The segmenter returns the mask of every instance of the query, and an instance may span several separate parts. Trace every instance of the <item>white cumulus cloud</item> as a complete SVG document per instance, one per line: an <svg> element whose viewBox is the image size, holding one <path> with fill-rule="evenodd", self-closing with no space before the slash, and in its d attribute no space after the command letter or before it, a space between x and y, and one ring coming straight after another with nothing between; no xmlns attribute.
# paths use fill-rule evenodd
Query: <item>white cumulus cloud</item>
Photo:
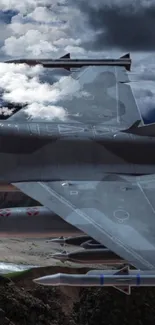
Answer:
<svg viewBox="0 0 155 325"><path fill-rule="evenodd" d="M0 9L4 14L6 10L13 10L13 14L8 23L1 23L0 42L0 55L1 59L9 58L29 58L34 57L57 58L70 51L72 57L94 58L109 57L116 58L124 54L112 48L111 50L104 50L104 43L102 51L97 50L92 46L88 50L83 46L84 42L90 42L92 45L95 36L95 31L91 29L87 22L86 15L77 4L77 2L70 0L8 0L0 0ZM39 67L31 68L25 65L5 67L1 65L0 80L0 86L4 91L4 99L16 103L27 103L30 115L36 116L37 106L39 111L42 109L42 115L48 116L49 112L57 112L57 116L66 116L67 113L64 107L60 106L58 111L58 104L54 107L55 99L59 103L59 99L65 97L62 87L68 89L67 83L72 90L73 84L71 77L67 77L67 82L62 77L54 86L47 83L42 84L38 76L43 73L43 68ZM153 83L155 66L154 53L147 53L135 52L131 53L132 63L132 71L129 79L136 81L131 83L135 95L140 108L143 112L154 108L154 100L155 88ZM105 5L113 7L117 2L118 6L123 6L124 0L106 0ZM100 9L103 5L103 0L89 1L92 6ZM154 0L142 0L140 6L144 8L152 5ZM126 0L126 4L133 4L133 9L138 8L139 1ZM74 97L79 89L77 83L74 92ZM1 110L6 111L6 108L1 104ZM151 79L151 84L147 81ZM146 98L142 102L141 98ZM140 81L143 80L143 86ZM78 1L82 4L82 0Z"/></svg>
<svg viewBox="0 0 155 325"><path fill-rule="evenodd" d="M58 81L52 84L44 83L40 82L39 76L43 71L43 67L41 66L30 67L25 64L17 65L12 63L10 64L0 63L0 87L3 91L3 100L11 103L18 104L28 104L25 110L28 115L33 117L48 118L58 118L63 120L67 117L68 113L65 107L60 106L58 102L66 99L70 100L74 97L88 96L88 94L81 89L81 86L79 81L72 78L70 75L61 77ZM0 110L3 111L3 106Z"/></svg>

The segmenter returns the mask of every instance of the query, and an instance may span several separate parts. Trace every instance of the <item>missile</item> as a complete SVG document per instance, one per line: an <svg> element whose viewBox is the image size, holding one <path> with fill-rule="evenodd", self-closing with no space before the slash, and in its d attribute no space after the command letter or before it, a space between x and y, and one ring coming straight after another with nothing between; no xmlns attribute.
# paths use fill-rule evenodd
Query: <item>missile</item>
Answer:
<svg viewBox="0 0 155 325"><path fill-rule="evenodd" d="M64 238L56 238L52 239L49 241L48 242L63 244L78 246L79 246L84 242L89 240L92 239L90 236L85 235L81 235L81 236L72 237Z"/></svg>
<svg viewBox="0 0 155 325"><path fill-rule="evenodd" d="M68 223L63 220L62 218L55 214L45 207L41 206L36 206L34 207L19 207L14 208L0 209L0 237L25 237L37 238L44 237L48 238L48 237L72 235L81 234L82 232Z"/></svg>
<svg viewBox="0 0 155 325"><path fill-rule="evenodd" d="M52 258L57 259L63 261L71 261L77 263L91 264L95 263L114 264L118 264L125 263L124 259L114 253L108 249L104 248L106 249L96 249L80 250L70 253L56 253L52 255Z"/></svg>
<svg viewBox="0 0 155 325"><path fill-rule="evenodd" d="M73 59L67 58L61 57L63 58L53 60L49 59L39 58L41 59L18 59L6 61L3 63L10 63L21 64L25 63L31 66L35 66L35 65L39 64L46 68L64 68L68 70L70 70L70 68L80 68L84 66L121 66L125 67L130 72L131 64L130 54L126 54L118 59Z"/></svg>
<svg viewBox="0 0 155 325"><path fill-rule="evenodd" d="M130 270L127 266L118 271L114 270L96 270L90 271L86 274L81 275L73 274L66 274L60 273L46 276L34 279L33 282L41 285L48 286L70 286L91 287L113 287L127 294L131 294L131 287L138 287L142 286L142 287L146 286L150 287L155 286L155 271L150 271Z"/></svg>

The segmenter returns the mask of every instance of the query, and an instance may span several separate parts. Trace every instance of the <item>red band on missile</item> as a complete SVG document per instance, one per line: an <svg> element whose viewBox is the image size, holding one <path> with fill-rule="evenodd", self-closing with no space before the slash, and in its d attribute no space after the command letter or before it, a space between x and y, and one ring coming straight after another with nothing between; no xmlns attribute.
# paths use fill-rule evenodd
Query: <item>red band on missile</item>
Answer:
<svg viewBox="0 0 155 325"><path fill-rule="evenodd" d="M11 210L7 208L8 209L0 209L0 217L7 217L11 215Z"/></svg>
<svg viewBox="0 0 155 325"><path fill-rule="evenodd" d="M27 214L30 216L35 216L39 214L39 212L38 208L34 207L30 208L27 208Z"/></svg>

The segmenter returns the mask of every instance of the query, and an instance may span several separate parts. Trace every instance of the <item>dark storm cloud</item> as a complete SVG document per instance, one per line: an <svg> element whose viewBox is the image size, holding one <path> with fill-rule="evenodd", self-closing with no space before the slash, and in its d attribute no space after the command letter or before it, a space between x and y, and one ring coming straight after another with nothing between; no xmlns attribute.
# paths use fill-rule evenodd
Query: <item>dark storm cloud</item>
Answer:
<svg viewBox="0 0 155 325"><path fill-rule="evenodd" d="M87 49L104 50L112 47L132 51L151 51L155 49L155 1L150 0L146 1L142 0L129 2L128 0L124 1L109 1L102 1L103 4L101 5L100 1L96 1L97 4L91 5L91 1L84 1L80 0L75 3L79 6L82 13L84 13L87 19L89 25L96 33L93 43L92 41L86 42L82 45Z"/></svg>

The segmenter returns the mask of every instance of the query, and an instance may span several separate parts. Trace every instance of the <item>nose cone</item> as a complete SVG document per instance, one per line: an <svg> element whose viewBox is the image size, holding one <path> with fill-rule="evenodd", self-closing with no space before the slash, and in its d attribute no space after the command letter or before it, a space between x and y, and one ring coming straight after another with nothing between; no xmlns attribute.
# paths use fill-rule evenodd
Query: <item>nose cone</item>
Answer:
<svg viewBox="0 0 155 325"><path fill-rule="evenodd" d="M52 258L62 261L67 261L68 259L68 254L64 253L54 253L56 254L52 254Z"/></svg>
<svg viewBox="0 0 155 325"><path fill-rule="evenodd" d="M39 285L50 286L59 286L60 284L60 274L52 274L54 275L50 275L34 279L33 278L33 282L39 284Z"/></svg>

